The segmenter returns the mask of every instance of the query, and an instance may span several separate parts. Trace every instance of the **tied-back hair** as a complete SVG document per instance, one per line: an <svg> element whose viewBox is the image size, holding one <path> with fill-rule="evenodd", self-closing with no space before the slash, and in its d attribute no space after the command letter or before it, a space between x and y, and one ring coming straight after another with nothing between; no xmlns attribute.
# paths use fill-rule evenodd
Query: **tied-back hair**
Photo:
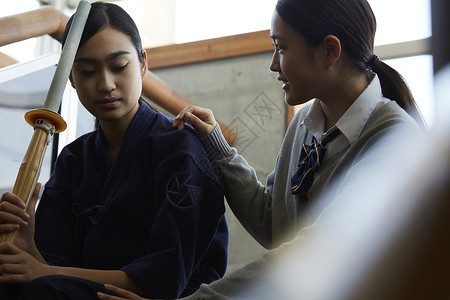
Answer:
<svg viewBox="0 0 450 300"><path fill-rule="evenodd" d="M90 10L80 41L77 51L93 36L100 31L108 27L112 28L121 32L129 37L137 52L140 63L144 60L142 43L139 31L134 21L128 13L119 6L111 3L101 2L93 2L91 6ZM72 15L69 20L64 31L61 42L63 48L75 15ZM95 128L99 129L99 120L95 119Z"/></svg>
<svg viewBox="0 0 450 300"><path fill-rule="evenodd" d="M371 70L377 74L380 80L383 96L395 101L422 126L425 126L422 116L411 92L403 77L395 70L377 58L374 54L374 43L376 28L376 18L367 0L277 0L276 10L280 17L304 37L309 45L316 46L320 44L327 35L334 35L340 40L343 51L357 69L364 71Z"/></svg>
<svg viewBox="0 0 450 300"><path fill-rule="evenodd" d="M142 43L139 31L134 21L128 13L119 6L111 3L101 2L93 2L91 7L85 26L78 48L79 49L94 35L105 28L110 27L121 32L129 37L132 43L135 47L140 61L142 62L144 58L143 55ZM62 39L62 46L64 46L70 28L73 21L73 14L67 24Z"/></svg>

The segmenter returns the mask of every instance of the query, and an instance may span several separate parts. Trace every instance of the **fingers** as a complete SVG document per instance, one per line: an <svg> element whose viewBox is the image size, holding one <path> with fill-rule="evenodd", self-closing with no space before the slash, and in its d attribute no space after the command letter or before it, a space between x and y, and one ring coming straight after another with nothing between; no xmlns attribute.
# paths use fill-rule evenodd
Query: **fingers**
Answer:
<svg viewBox="0 0 450 300"><path fill-rule="evenodd" d="M37 183L33 194L30 200L26 209L28 215L34 215L36 204L39 197L40 190L41 188L41 184L39 183Z"/></svg>
<svg viewBox="0 0 450 300"><path fill-rule="evenodd" d="M5 274L3 273L11 274L15 274L20 273L21 269L21 265L18 263L18 259L17 254L20 254L20 250L12 244L8 242L7 242L0 244L0 274Z"/></svg>
<svg viewBox="0 0 450 300"><path fill-rule="evenodd" d="M110 291L117 295L118 296L114 296L107 294L106 294L99 292L97 293L99 299L112 300L124 299L135 300L143 300L145 299L137 295L132 292L118 287L113 285L107 284L105 284L105 288Z"/></svg>
<svg viewBox="0 0 450 300"><path fill-rule="evenodd" d="M174 120L172 127L180 129L183 129L185 123L190 123L198 132L200 136L205 136L209 134L213 130L216 125L216 121L212 112L210 109L203 108L196 106L190 105L181 111Z"/></svg>
<svg viewBox="0 0 450 300"><path fill-rule="evenodd" d="M0 202L9 202L23 209L25 209L25 204L23 200L19 197L16 195L9 192L7 192L3 194Z"/></svg>
<svg viewBox="0 0 450 300"><path fill-rule="evenodd" d="M0 277L0 285L4 283L23 283L28 282L37 277L41 276L43 275L35 275L38 269L36 268L37 264L32 264L35 260L27 253L21 250L11 243L10 242L0 244L0 274L3 274ZM43 274L42 272L36 274Z"/></svg>
<svg viewBox="0 0 450 300"><path fill-rule="evenodd" d="M107 294L101 292L97 292L97 296L99 299L106 300L119 300L124 299L126 300L126 298L124 298L120 297Z"/></svg>
<svg viewBox="0 0 450 300"><path fill-rule="evenodd" d="M25 205L21 199L17 196L11 193L5 193L2 197L0 204L0 232L4 233L8 232L12 232L19 229L21 227L27 226L30 219L30 214L25 211Z"/></svg>
<svg viewBox="0 0 450 300"><path fill-rule="evenodd" d="M193 111L200 109L199 107L191 105L190 105L185 108L178 114L174 120L172 127L176 128L180 130L184 128L184 123L190 121L186 118L189 117L191 113L192 114Z"/></svg>
<svg viewBox="0 0 450 300"><path fill-rule="evenodd" d="M6 254L13 255L19 254L21 251L16 246L9 242L5 242L0 244L0 255Z"/></svg>

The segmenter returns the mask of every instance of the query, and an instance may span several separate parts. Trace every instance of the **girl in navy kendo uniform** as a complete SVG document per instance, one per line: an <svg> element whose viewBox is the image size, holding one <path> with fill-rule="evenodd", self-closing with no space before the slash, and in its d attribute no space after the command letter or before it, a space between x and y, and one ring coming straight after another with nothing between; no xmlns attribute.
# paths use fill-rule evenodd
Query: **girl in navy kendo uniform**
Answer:
<svg viewBox="0 0 450 300"><path fill-rule="evenodd" d="M227 262L228 233L224 213L224 190L223 185L194 131L190 129L179 131L171 127L173 121L153 110L140 98L143 79L147 71L147 54L143 50L136 25L127 13L117 5L93 2L69 79L84 106L98 121L97 129L79 138L64 148L58 158L54 172L46 185L35 216L34 209L39 189L38 185L29 209L24 211L22 201L10 193L3 194L0 212L0 232L19 230L14 244L6 243L0 246L0 299L97 299L96 291L104 291L103 283L113 283L147 297L162 298L174 298L191 294L203 283L211 282L223 276ZM63 42L71 25L70 19Z"/></svg>

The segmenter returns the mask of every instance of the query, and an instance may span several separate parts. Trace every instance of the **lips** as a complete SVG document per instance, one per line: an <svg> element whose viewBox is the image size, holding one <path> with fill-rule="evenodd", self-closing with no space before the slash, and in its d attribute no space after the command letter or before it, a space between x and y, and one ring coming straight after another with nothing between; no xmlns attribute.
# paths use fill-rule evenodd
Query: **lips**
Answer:
<svg viewBox="0 0 450 300"><path fill-rule="evenodd" d="M282 74L280 74L277 79L283 83L282 88L283 90L287 89L290 85L289 81L288 81L284 78L285 77L280 75Z"/></svg>
<svg viewBox="0 0 450 300"><path fill-rule="evenodd" d="M101 106L109 108L113 108L117 106L119 102L119 99L117 98L109 97L107 98L103 98L102 100L98 101L98 104L102 105Z"/></svg>
<svg viewBox="0 0 450 300"><path fill-rule="evenodd" d="M120 99L113 97L106 97L102 99L98 102L103 103L108 103L117 101Z"/></svg>

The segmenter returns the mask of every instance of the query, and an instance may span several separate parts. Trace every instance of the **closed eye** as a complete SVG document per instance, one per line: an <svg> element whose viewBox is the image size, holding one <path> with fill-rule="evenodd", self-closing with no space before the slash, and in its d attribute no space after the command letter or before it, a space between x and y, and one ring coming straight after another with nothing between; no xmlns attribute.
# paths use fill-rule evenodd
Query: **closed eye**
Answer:
<svg viewBox="0 0 450 300"><path fill-rule="evenodd" d="M79 72L84 76L89 76L94 74L95 72L95 70L80 70Z"/></svg>
<svg viewBox="0 0 450 300"><path fill-rule="evenodd" d="M125 65L118 67L114 68L113 70L120 73L121 72L122 72L128 67L129 63L126 63Z"/></svg>
<svg viewBox="0 0 450 300"><path fill-rule="evenodd" d="M274 50L278 52L280 52L285 49L285 48L281 46L277 43L274 41L272 45L276 48Z"/></svg>
<svg viewBox="0 0 450 300"><path fill-rule="evenodd" d="M280 52L282 52L285 48L277 44L273 45L275 46L275 51Z"/></svg>

